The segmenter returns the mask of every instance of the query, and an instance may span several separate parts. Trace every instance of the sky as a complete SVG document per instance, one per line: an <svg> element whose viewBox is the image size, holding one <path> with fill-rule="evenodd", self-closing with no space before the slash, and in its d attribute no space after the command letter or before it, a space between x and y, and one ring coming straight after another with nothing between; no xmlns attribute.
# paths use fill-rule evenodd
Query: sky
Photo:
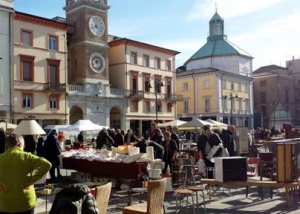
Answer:
<svg viewBox="0 0 300 214"><path fill-rule="evenodd" d="M209 32L209 21L217 9L218 14L224 19L225 34L228 40L251 55L253 58L253 71L260 67L273 64L285 67L287 60L300 59L300 5L299 0L183 0L107 0L110 7L108 14L108 33L117 36L122 37L158 46L180 52L176 57L176 68L182 65L206 43ZM14 10L47 18L52 18L56 16L66 17L63 8L65 4L65 0L14 0Z"/></svg>

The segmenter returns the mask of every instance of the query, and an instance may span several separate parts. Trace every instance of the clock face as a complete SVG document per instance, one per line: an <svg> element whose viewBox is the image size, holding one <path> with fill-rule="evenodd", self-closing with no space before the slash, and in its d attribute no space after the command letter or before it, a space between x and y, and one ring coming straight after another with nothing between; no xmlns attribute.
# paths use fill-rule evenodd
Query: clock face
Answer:
<svg viewBox="0 0 300 214"><path fill-rule="evenodd" d="M104 32L105 28L104 24L101 18L97 16L92 16L89 21L89 28L93 35L97 36L101 36Z"/></svg>
<svg viewBox="0 0 300 214"><path fill-rule="evenodd" d="M93 53L90 57L89 63L91 68L94 72L99 73L103 72L103 71L105 67L105 63L104 59L100 53Z"/></svg>

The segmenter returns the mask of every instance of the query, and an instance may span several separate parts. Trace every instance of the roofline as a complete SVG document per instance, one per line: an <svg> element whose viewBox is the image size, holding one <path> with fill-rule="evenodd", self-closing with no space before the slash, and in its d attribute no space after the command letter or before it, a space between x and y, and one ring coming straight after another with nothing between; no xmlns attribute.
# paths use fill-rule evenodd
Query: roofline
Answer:
<svg viewBox="0 0 300 214"><path fill-rule="evenodd" d="M129 44L134 46L135 45L141 45L149 48L149 47L157 49L162 52L166 52L170 54L175 55L179 54L180 52L165 48L164 48L157 46L142 42L141 42L134 40L128 39L124 37L125 38L116 37L118 38L109 42L109 46L117 46L121 44Z"/></svg>
<svg viewBox="0 0 300 214"><path fill-rule="evenodd" d="M55 20L42 17L34 15L21 12L17 11L15 11L15 15L14 18L15 20L24 21L24 19L27 20L32 20L34 23L45 24L43 25L48 24L52 25L57 28L66 29L73 27L74 26L63 22L61 22L55 21Z"/></svg>
<svg viewBox="0 0 300 214"><path fill-rule="evenodd" d="M196 61L198 60L210 58L214 57L215 59L215 57L230 56L242 56L250 59L254 59L255 58L251 56L251 57L246 55L240 54L229 54L225 55L212 55L208 56L195 59L190 59L193 57L191 57L182 65L185 65L190 62L192 61Z"/></svg>

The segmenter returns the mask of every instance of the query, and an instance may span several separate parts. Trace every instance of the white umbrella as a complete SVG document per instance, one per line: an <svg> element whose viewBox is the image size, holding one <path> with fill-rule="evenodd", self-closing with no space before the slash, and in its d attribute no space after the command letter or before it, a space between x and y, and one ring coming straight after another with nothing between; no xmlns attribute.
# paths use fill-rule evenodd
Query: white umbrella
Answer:
<svg viewBox="0 0 300 214"><path fill-rule="evenodd" d="M93 123L89 120L78 120L75 124L68 126L70 127L61 128L60 131L92 131L102 130L103 128L107 128L109 127L98 125Z"/></svg>
<svg viewBox="0 0 300 214"><path fill-rule="evenodd" d="M22 135L33 135L46 134L45 132L38 123L34 120L22 120L14 130L13 133L19 134Z"/></svg>
<svg viewBox="0 0 300 214"><path fill-rule="evenodd" d="M0 127L4 129L5 131L7 127L7 129L14 129L18 126L15 124L13 124L4 122L0 122Z"/></svg>
<svg viewBox="0 0 300 214"><path fill-rule="evenodd" d="M228 125L224 123L210 119L207 119L206 121L214 124L218 126L226 126L227 128Z"/></svg>
<svg viewBox="0 0 300 214"><path fill-rule="evenodd" d="M198 119L194 119L196 120L193 120L189 122L183 124L178 127L181 128L187 128L185 127L192 128L199 128L204 126L205 125L209 125L213 126L215 125L211 123L203 120Z"/></svg>
<svg viewBox="0 0 300 214"><path fill-rule="evenodd" d="M188 122L184 121L178 120L172 120L174 121L170 121L165 123L161 123L157 124L159 128L160 127L166 127L168 126L177 127Z"/></svg>

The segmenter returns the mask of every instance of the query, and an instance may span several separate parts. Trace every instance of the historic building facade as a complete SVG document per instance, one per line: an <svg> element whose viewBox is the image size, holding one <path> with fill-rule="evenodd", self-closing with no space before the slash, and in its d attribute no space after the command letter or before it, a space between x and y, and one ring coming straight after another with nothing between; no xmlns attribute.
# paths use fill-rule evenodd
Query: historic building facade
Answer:
<svg viewBox="0 0 300 214"><path fill-rule="evenodd" d="M203 119L209 119L209 118L238 126L253 127L253 111L252 70L252 61L253 57L227 40L227 36L224 33L224 21L216 11L209 23L209 29L210 35L207 39L207 43L202 47L192 56L187 60L185 64L177 69L177 93L183 94L183 102L178 104L178 115L182 120Z"/></svg>
<svg viewBox="0 0 300 214"><path fill-rule="evenodd" d="M66 41L68 25L57 21L19 12L15 12L14 17L14 35L13 39L14 45L14 54L13 58L14 64L13 68L14 92L14 107L13 114L14 122L17 123L26 116L36 120L43 126L50 124L65 124L67 119L68 112L66 112L66 95L67 53Z"/></svg>
<svg viewBox="0 0 300 214"><path fill-rule="evenodd" d="M279 115L274 113L279 105L281 110L287 112L290 118L285 117L285 121L290 121L290 123L297 122L297 117L299 121L299 95L300 94L296 92L299 87L295 86L296 77L292 71L287 68L274 65L270 65L261 67L253 72L253 87L255 88L254 93L254 108L257 112L261 112L263 117L263 127L270 128L275 125L278 129L284 128L276 121L280 120Z"/></svg>
<svg viewBox="0 0 300 214"><path fill-rule="evenodd" d="M109 55L110 69L110 83L115 87L124 89L125 93L125 108L126 128L131 128L140 135L146 130L150 128L151 121L162 122L174 120L177 114L176 107L176 101L182 101L182 96L176 94L175 56L180 52L128 39L111 36L109 44L110 48Z"/></svg>
<svg viewBox="0 0 300 214"><path fill-rule="evenodd" d="M79 119L88 119L97 124L117 128L125 128L125 113L124 92L122 89L112 88L110 84L109 61L108 28L108 20L107 15L109 7L106 0L97 1L75 0L67 0L65 8L66 14L66 22L73 26L68 32L70 37L68 41L68 80L67 99L68 105L67 109L69 116L69 124L73 124Z"/></svg>
<svg viewBox="0 0 300 214"><path fill-rule="evenodd" d="M12 103L13 97L13 74L11 71L13 67L13 62L12 58L13 54L13 19L14 13L13 4L13 0L0 0L0 18L1 22L0 31L0 120L5 120L8 122L12 122L13 102Z"/></svg>

